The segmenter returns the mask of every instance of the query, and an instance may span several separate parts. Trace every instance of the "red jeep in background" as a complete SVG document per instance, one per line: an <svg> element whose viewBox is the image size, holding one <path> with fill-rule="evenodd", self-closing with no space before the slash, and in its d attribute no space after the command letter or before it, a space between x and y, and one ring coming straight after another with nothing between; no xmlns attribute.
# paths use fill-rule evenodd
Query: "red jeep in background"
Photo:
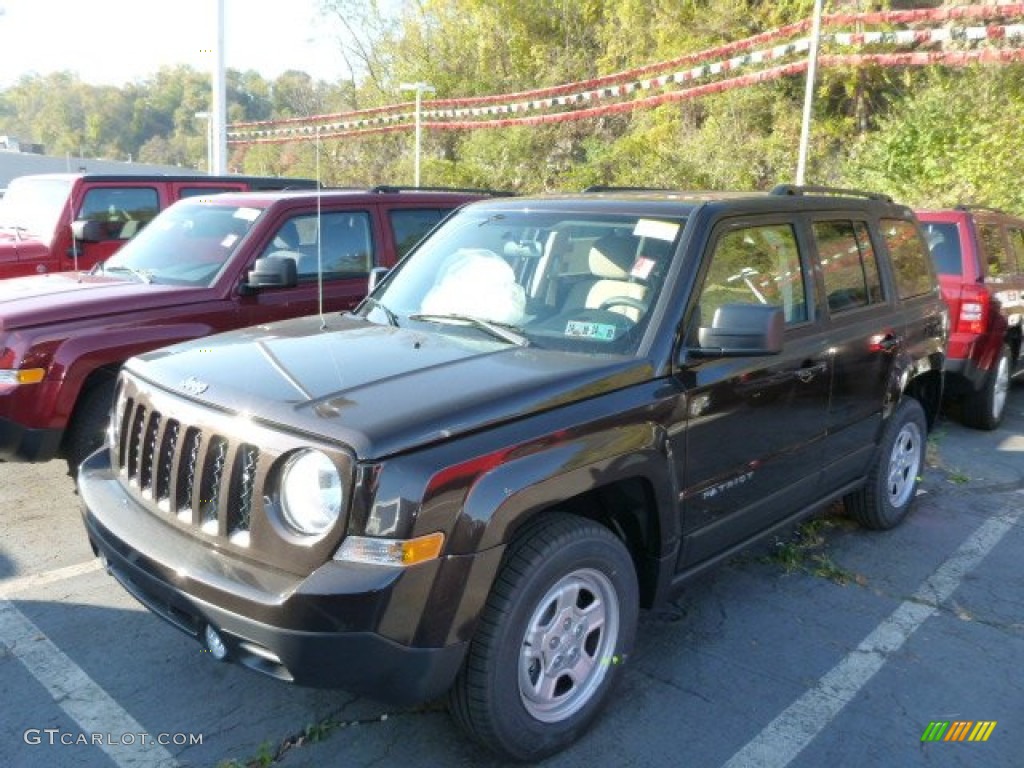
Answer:
<svg viewBox="0 0 1024 768"><path fill-rule="evenodd" d="M1024 219L997 210L973 206L959 206L954 209L916 211L926 234L944 298L950 309L951 328L946 363L946 392L961 401L963 422L970 427L993 430L1001 423L1009 386L1021 363L1022 319L1024 312Z"/></svg>
<svg viewBox="0 0 1024 768"><path fill-rule="evenodd" d="M101 446L116 377L123 361L133 355L209 334L309 314L351 309L366 295L369 276L375 268L389 268L452 210L483 195L478 191L420 191L381 187L370 190L354 190L229 193L183 200L159 214L146 229L90 272L48 274L0 280L0 461L45 461L63 455L74 470L84 456Z"/></svg>
<svg viewBox="0 0 1024 768"><path fill-rule="evenodd" d="M178 176L77 174L69 173L28 175L13 179L0 200L0 278L85 269L108 257L146 225L163 209L182 198L236 191L316 188L315 180L268 177L184 175Z"/></svg>

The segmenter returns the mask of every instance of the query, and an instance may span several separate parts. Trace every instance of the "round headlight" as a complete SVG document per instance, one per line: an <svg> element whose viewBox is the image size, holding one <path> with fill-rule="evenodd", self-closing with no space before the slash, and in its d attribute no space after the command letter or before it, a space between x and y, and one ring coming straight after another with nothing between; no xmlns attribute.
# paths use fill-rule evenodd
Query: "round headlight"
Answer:
<svg viewBox="0 0 1024 768"><path fill-rule="evenodd" d="M302 450L289 460L283 471L280 493L282 514L286 523L298 533L311 536L321 535L336 522L342 510L343 498L342 479L333 462L323 453L313 450Z"/></svg>

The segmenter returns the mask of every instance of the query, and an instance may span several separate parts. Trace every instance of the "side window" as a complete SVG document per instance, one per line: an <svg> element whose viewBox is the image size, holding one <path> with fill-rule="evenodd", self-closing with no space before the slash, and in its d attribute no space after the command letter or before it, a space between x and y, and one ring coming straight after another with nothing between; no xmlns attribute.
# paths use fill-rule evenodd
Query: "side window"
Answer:
<svg viewBox="0 0 1024 768"><path fill-rule="evenodd" d="M227 192L241 191L240 187L183 187L178 190L178 199L182 199L195 197L216 195Z"/></svg>
<svg viewBox="0 0 1024 768"><path fill-rule="evenodd" d="M772 305L783 308L786 324L805 322L808 318L804 276L794 231L790 224L746 227L732 230L722 235L714 245L708 272L700 296L698 325L712 326L717 309L726 304L755 304Z"/></svg>
<svg viewBox="0 0 1024 768"><path fill-rule="evenodd" d="M928 293L935 287L928 251L915 226L909 221L893 219L883 219L881 223L884 237L891 256L899 298L904 299Z"/></svg>
<svg viewBox="0 0 1024 768"><path fill-rule="evenodd" d="M434 227L447 212L439 209L397 209L389 212L389 217L397 252L397 258L400 259Z"/></svg>
<svg viewBox="0 0 1024 768"><path fill-rule="evenodd" d="M1012 254L1015 258L1016 265L1010 264L1016 274L1024 271L1024 229L1010 228L1008 232Z"/></svg>
<svg viewBox="0 0 1024 768"><path fill-rule="evenodd" d="M103 187L87 190L76 218L103 222L108 240L126 240L132 237L155 217L159 211L159 203L157 191L152 188L128 188Z"/></svg>
<svg viewBox="0 0 1024 768"><path fill-rule="evenodd" d="M296 216L286 220L278 230L262 255L295 259L299 279L316 277L320 263L326 278L346 278L367 276L372 265L372 246L369 214L365 212L330 212L321 214L320 221L315 214Z"/></svg>
<svg viewBox="0 0 1024 768"><path fill-rule="evenodd" d="M863 222L841 221L821 221L812 225L824 279L829 309L833 314L847 310L863 307L883 301L877 258L870 241L867 225Z"/></svg>
<svg viewBox="0 0 1024 768"><path fill-rule="evenodd" d="M1002 235L1002 230L998 225L988 224L979 224L978 229L985 252L985 257L987 264L987 277L998 277L1007 272L1009 257Z"/></svg>

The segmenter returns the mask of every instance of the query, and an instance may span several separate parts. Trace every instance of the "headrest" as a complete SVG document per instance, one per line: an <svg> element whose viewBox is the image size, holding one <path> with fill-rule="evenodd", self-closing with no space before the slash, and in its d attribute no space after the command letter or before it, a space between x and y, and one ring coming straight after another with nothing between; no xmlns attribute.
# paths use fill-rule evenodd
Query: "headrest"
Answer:
<svg viewBox="0 0 1024 768"><path fill-rule="evenodd" d="M636 257L636 240L632 237L620 235L607 235L595 241L589 253L589 268L592 274L604 279L627 280Z"/></svg>

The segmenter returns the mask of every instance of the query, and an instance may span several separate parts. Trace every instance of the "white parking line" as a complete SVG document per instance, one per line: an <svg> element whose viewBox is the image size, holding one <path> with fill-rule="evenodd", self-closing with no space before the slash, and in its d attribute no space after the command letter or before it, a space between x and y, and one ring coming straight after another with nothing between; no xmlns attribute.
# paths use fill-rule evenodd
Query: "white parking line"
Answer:
<svg viewBox="0 0 1024 768"><path fill-rule="evenodd" d="M788 707L725 764L724 768L782 768L790 763L842 710L925 620L932 616L959 586L965 575L977 566L1022 516L1019 509L987 519L918 589L912 597L903 603L836 666L820 679L817 685Z"/></svg>
<svg viewBox="0 0 1024 768"><path fill-rule="evenodd" d="M97 558L86 562L36 574L31 574L23 577L7 580L0 580L0 599L24 590L60 581L93 572L102 569L102 562Z"/></svg>
<svg viewBox="0 0 1024 768"><path fill-rule="evenodd" d="M119 766L125 768L158 766L162 768L178 765L172 755L151 736L152 741L142 742L143 727L62 651L10 601L0 597L0 644L30 672L46 689L60 708L73 719L87 736L103 735L94 742ZM49 583L99 569L99 560L3 583L3 593L8 594L33 586ZM133 743L123 744L125 735L134 735ZM55 763L51 755L43 763Z"/></svg>

